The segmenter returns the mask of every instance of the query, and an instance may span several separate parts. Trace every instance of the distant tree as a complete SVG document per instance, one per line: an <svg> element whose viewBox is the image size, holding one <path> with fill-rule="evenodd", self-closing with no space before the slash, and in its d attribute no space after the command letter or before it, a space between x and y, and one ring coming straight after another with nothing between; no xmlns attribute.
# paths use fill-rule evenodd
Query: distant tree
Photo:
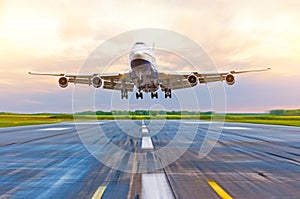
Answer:
<svg viewBox="0 0 300 199"><path fill-rule="evenodd" d="M271 110L269 113L272 115L286 115L286 111L282 109L278 109L276 110Z"/></svg>
<svg viewBox="0 0 300 199"><path fill-rule="evenodd" d="M159 113L157 114L161 115L165 115L166 113L166 112L161 110L157 112Z"/></svg>
<svg viewBox="0 0 300 199"><path fill-rule="evenodd" d="M286 115L296 116L300 115L300 109L297 109L293 110L286 110Z"/></svg>
<svg viewBox="0 0 300 199"><path fill-rule="evenodd" d="M154 117L158 115L158 112L156 111L152 111L150 112L152 117L153 115Z"/></svg>
<svg viewBox="0 0 300 199"><path fill-rule="evenodd" d="M85 111L83 112L82 112L76 114L83 115L92 115L96 113L92 111Z"/></svg>

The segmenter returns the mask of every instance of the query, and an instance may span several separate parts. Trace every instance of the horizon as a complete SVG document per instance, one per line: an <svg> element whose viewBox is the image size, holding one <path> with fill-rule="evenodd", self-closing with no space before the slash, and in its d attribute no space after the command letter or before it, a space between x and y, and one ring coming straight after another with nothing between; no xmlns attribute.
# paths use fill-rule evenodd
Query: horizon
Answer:
<svg viewBox="0 0 300 199"><path fill-rule="evenodd" d="M158 112L163 111L167 113L176 112L184 112L193 113L206 114L210 113L225 114L270 114L271 111L299 111L300 109L300 108L296 109L275 109L269 110L265 112L223 112L205 111L199 111L181 110L150 110L152 109L145 110L141 109L135 110L130 110L129 112L144 111L154 111ZM95 113L100 111L104 113L112 113L115 111L128 112L127 110L113 110L109 111L97 110L93 111L91 110L87 110L85 111L73 113L63 112L37 112L31 113L13 112L0 112L0 114L81 114L86 112L90 112Z"/></svg>

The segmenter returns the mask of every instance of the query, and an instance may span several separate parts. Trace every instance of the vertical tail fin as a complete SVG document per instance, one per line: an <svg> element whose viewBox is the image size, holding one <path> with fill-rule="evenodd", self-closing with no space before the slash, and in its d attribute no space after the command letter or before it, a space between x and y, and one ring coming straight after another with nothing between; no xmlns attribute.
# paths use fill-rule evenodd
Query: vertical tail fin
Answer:
<svg viewBox="0 0 300 199"><path fill-rule="evenodd" d="M155 55L155 42L153 42L152 49L153 55Z"/></svg>

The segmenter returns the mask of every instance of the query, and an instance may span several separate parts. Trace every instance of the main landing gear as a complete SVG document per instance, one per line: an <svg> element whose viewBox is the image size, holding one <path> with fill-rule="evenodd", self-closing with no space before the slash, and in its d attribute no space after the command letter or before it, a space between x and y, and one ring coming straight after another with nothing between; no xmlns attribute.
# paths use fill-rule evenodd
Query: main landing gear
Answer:
<svg viewBox="0 0 300 199"><path fill-rule="evenodd" d="M121 99L125 99L123 98L128 99L128 90L126 89L122 89L121 92Z"/></svg>
<svg viewBox="0 0 300 199"><path fill-rule="evenodd" d="M171 98L172 96L171 89L167 89L169 88L163 90L165 93L165 98ZM138 91L137 93L136 91L136 99L140 99L139 98L143 99L143 93L142 91ZM151 99L155 99L154 98L158 99L158 92L151 92Z"/></svg>
<svg viewBox="0 0 300 199"><path fill-rule="evenodd" d="M151 92L151 99L155 99L154 98L158 99L158 93L156 92ZM137 92L136 95L136 99L140 99L139 98L143 99L143 92Z"/></svg>
<svg viewBox="0 0 300 199"><path fill-rule="evenodd" d="M165 98L169 98L167 97L171 98L172 97L171 90L172 89L167 88L164 90L165 94Z"/></svg>
<svg viewBox="0 0 300 199"><path fill-rule="evenodd" d="M158 99L158 93L156 92L151 92L151 99L155 99L154 98Z"/></svg>
<svg viewBox="0 0 300 199"><path fill-rule="evenodd" d="M140 99L139 98L143 99L143 93L139 91L139 92L136 93L136 99Z"/></svg>

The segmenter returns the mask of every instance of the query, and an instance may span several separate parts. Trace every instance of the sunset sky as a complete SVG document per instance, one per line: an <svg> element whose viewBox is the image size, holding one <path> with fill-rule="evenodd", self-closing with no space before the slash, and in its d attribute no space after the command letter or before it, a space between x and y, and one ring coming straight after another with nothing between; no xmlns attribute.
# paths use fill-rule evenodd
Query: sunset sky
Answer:
<svg viewBox="0 0 300 199"><path fill-rule="evenodd" d="M73 84L64 90L60 88L55 77L39 77L26 75L28 71L76 73L90 53L105 40L124 32L142 28L157 28L171 30L187 36L199 44L205 51L216 65L219 71L259 68L271 66L272 70L268 72L248 74L236 76L236 84L230 87L226 85L227 107L227 112L263 112L277 108L291 109L300 108L300 1L291 0L217 1L202 1L196 0L190 1L170 0L166 1L146 0L131 1L127 0L111 1L76 1L67 0L63 1L13 0L0 0L0 112L72 112L72 100ZM203 110L209 110L209 98L204 84L196 87L198 98L203 101ZM96 96L101 97L98 108L105 110L110 103L111 91L99 91ZM155 103L161 103L161 108L178 110L175 100L172 106L161 99ZM182 100L188 100L189 91L174 91L186 94ZM121 66L114 68L117 72L125 68ZM151 100L146 100L145 103L152 103ZM143 106L139 107L137 102L137 108L148 108Z"/></svg>

